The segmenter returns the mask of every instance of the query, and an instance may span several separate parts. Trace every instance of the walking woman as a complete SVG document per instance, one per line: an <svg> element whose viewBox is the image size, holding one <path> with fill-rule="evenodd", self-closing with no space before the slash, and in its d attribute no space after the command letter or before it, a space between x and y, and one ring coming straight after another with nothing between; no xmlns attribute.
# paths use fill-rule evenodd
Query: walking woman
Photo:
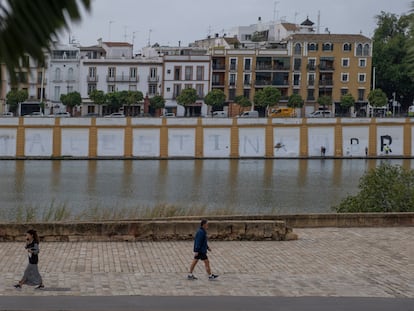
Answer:
<svg viewBox="0 0 414 311"><path fill-rule="evenodd" d="M14 285L15 288L20 289L23 284L30 285L37 285L36 289L43 289L44 287L43 283L42 278L38 270L38 263L39 243L39 239L36 231L32 229L26 232L26 244L25 248L28 253L28 258L29 262L27 267L22 278L18 284Z"/></svg>

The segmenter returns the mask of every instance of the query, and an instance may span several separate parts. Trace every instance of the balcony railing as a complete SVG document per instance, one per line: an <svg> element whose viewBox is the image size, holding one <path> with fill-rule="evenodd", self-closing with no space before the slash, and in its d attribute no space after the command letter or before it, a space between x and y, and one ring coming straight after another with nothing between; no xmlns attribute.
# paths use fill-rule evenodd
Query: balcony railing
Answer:
<svg viewBox="0 0 414 311"><path fill-rule="evenodd" d="M148 80L146 81L151 82L159 82L159 76L148 76Z"/></svg>
<svg viewBox="0 0 414 311"><path fill-rule="evenodd" d="M319 82L319 86L320 88L327 87L332 87L333 85L333 80L320 80Z"/></svg>
<svg viewBox="0 0 414 311"><path fill-rule="evenodd" d="M98 82L98 76L87 76L87 82Z"/></svg>
<svg viewBox="0 0 414 311"><path fill-rule="evenodd" d="M212 67L213 70L225 70L225 64L213 64Z"/></svg>
<svg viewBox="0 0 414 311"><path fill-rule="evenodd" d="M321 65L321 63L318 67L320 71L334 71L334 66L332 65Z"/></svg>
<svg viewBox="0 0 414 311"><path fill-rule="evenodd" d="M121 75L117 76L107 76L107 82L138 82L139 80L138 76L133 77Z"/></svg>

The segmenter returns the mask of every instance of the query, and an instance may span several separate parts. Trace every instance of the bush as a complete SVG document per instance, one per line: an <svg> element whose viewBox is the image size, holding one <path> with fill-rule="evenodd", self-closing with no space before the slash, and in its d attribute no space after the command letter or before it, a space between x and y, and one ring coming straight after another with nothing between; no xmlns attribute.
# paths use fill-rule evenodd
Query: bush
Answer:
<svg viewBox="0 0 414 311"><path fill-rule="evenodd" d="M398 165L392 165L383 163L361 177L358 187L360 191L356 196L349 196L343 200L338 206L332 208L340 213L349 212L414 212L414 170L408 170Z"/></svg>

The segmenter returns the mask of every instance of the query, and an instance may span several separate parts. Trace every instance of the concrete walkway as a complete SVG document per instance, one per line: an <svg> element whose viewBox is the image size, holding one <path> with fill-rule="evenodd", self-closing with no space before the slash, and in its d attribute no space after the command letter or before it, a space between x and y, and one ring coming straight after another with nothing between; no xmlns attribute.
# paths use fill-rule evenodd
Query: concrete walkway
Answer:
<svg viewBox="0 0 414 311"><path fill-rule="evenodd" d="M192 257L192 242L102 242L42 243L39 266L46 288L41 292L25 285L20 291L12 287L21 276L27 263L26 253L22 243L0 243L0 296L87 296L237 296L256 297L260 296L279 297L333 297L414 298L414 227L394 228L348 228L294 229L300 240L284 242L273 241L257 242L209 242L212 249L210 256L213 272L221 275L217 281L208 281L201 261L194 272L200 279L193 281L186 280L186 276ZM5 307L0 302L0 310Z"/></svg>

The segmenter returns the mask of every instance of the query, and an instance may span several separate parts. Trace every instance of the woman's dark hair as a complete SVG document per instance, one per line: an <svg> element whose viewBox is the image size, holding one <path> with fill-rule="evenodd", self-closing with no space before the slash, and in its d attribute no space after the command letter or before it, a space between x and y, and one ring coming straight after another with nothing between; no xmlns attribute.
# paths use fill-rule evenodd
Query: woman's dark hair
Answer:
<svg viewBox="0 0 414 311"><path fill-rule="evenodd" d="M200 225L201 227L207 223L208 222L207 219L202 219Z"/></svg>
<svg viewBox="0 0 414 311"><path fill-rule="evenodd" d="M32 229L29 230L25 233L32 235L30 236L34 236L33 237L34 242L38 244L39 242L39 238L36 230Z"/></svg>

